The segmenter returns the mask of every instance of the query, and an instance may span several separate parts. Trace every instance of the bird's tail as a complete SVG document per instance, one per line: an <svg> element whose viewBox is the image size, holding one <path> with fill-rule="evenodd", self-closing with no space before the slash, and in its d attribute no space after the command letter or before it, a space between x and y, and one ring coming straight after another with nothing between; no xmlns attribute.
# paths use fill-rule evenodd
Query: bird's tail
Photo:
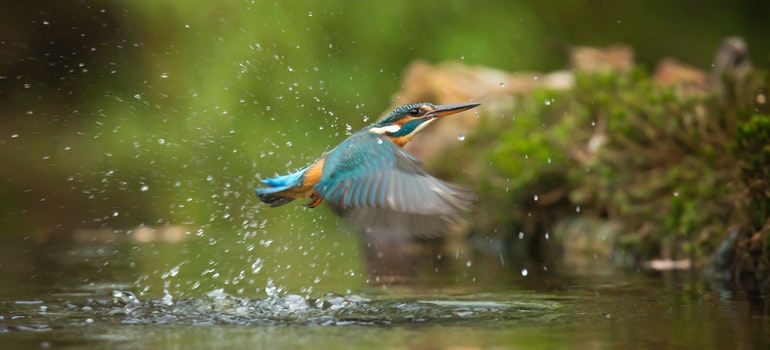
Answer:
<svg viewBox="0 0 770 350"><path fill-rule="evenodd" d="M273 207L284 205L294 200L294 198L281 195L281 192L300 185L302 181L303 176L306 169L304 169L295 173L265 179L260 182L270 187L262 188L256 188L255 193L261 201Z"/></svg>
<svg viewBox="0 0 770 350"><path fill-rule="evenodd" d="M277 207L291 202L294 198L281 195L281 191L282 192L292 187L291 185L273 187L261 188L256 188L255 192L260 201L264 203L268 204L272 207ZM272 179L262 180L263 183L268 184L268 180Z"/></svg>
<svg viewBox="0 0 770 350"><path fill-rule="evenodd" d="M294 200L296 198L287 197L276 194L270 193L260 193L260 190L264 190L259 188L255 190L255 191L260 201L264 203L268 204L272 207L277 207L288 203Z"/></svg>

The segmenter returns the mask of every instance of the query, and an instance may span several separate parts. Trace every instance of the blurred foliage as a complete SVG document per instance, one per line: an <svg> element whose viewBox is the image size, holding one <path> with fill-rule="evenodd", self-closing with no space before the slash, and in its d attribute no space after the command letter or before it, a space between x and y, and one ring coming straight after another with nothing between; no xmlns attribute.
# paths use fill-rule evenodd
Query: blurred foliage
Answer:
<svg viewBox="0 0 770 350"><path fill-rule="evenodd" d="M672 55L701 67L709 67L713 46L727 34L742 34L752 45L753 58L763 60L769 50L768 3L756 1L639 1L630 3L573 1L395 1L376 3L339 1L124 1L41 0L0 2L0 159L4 165L0 172L0 235L47 240L86 228L116 228L135 233L146 225L158 228L184 226L185 245L139 252L149 275L168 288L193 288L194 279L206 272L203 284L220 287L225 278L229 286L259 260L283 280L275 282L305 288L320 275L358 281L354 241L323 233L337 231L336 220L323 209L311 210L298 206L263 211L251 192L260 178L301 167L385 110L399 88L402 69L417 58L436 63L451 60L508 70L552 70L564 66L566 46L624 43L636 48L641 64L650 67L662 56ZM720 181L738 168L721 167L721 148L709 143L690 158L683 152L699 146L694 135L679 135L675 129L687 120L663 118L670 113L682 113L703 124L694 102L681 105L668 93L653 89L639 71L630 76L581 77L578 90L566 93L543 91L517 100L515 112L478 132L501 130L503 134L464 142L474 150L468 157L469 173L480 172L481 188L491 206L503 209L474 230L502 223L506 230L521 222L529 234L545 227L564 211L610 216L628 213L651 215L649 235L664 235L664 229L677 233L674 243L697 236L693 228L711 224L715 233L724 214L703 218L725 205L719 200L701 209L688 199L718 199L729 184ZM681 153L681 163L652 164L641 155L613 164L611 150L631 146L644 151L655 139L658 132ZM607 124L607 146L580 165L573 154L595 134L601 119L611 117L621 122ZM665 175L658 183L638 184L642 174ZM646 204L650 196L667 199L658 209ZM162 276L181 264L181 280ZM244 283L251 287L264 285L265 274ZM290 266L305 273L301 278L284 273ZM338 261L319 265L316 260L336 257Z"/></svg>
<svg viewBox="0 0 770 350"><path fill-rule="evenodd" d="M643 70L635 69L628 73L617 72L597 73L576 72L576 86L566 91L541 90L525 96L517 96L513 104L481 120L479 126L466 142L449 153L455 161L437 160L434 165L444 173L453 173L455 177L473 177L463 182L478 183L479 205L473 230L476 234L514 239L527 235L533 243L560 224L578 217L603 219L609 225L621 225L618 236L608 240L619 254L645 260L656 258L676 259L691 258L703 263L727 235L728 227L737 227L742 237L727 249L731 255L737 250L744 250L746 259L736 263L747 270L766 269L767 254L769 229L768 182L770 178L768 115L751 115L767 108L768 74L758 69L745 79L727 81L725 87L712 93L682 95L675 87L657 85ZM458 162L480 172L459 171L449 166ZM728 93L737 90L747 92L743 94Z"/></svg>
<svg viewBox="0 0 770 350"><path fill-rule="evenodd" d="M4 131L0 153L7 166L3 173L6 183L2 192L7 208L0 220L12 227L31 227L43 233L64 232L83 226L132 227L140 223L202 223L248 217L256 179L301 166L344 138L346 133L372 119L390 103L389 96L397 89L400 70L416 57L438 60L467 56L467 60L507 62L508 58L489 54L492 41L471 39L492 29L492 22L456 21L470 11L469 4L458 2L420 8L406 1L377 4L319 3L308 1L288 3L237 1L192 3L188 1L100 2L61 1L57 2L8 2L1 4L3 58L0 64L0 126ZM506 5L522 21L498 21L494 28L523 33L535 21L515 4ZM483 7L478 16L500 17L493 7ZM527 46L536 46L531 38L523 38ZM506 51L514 53L513 41Z"/></svg>
<svg viewBox="0 0 770 350"><path fill-rule="evenodd" d="M590 137L605 137L607 142L598 147L596 152L583 162L584 168L570 170L572 181L580 183L570 197L573 202L594 208L609 218L623 221L634 235L622 240L628 250L640 245L638 240L650 239L658 249L648 252L641 252L643 257L663 256L668 258L699 257L707 253L701 250L706 240L719 240L731 214L730 181L735 175L736 168L729 165L727 145L732 138L722 130L725 120L703 100L678 98L672 90L655 86L642 74L629 77L589 79L580 91L576 106L587 106L588 111L577 114L584 116L583 125L591 120L607 128L599 130Z"/></svg>
<svg viewBox="0 0 770 350"><path fill-rule="evenodd" d="M590 4L591 12L582 11L588 2L478 2L450 1L366 3L297 1L291 3L255 1L66 1L11 1L0 4L0 127L0 155L7 167L2 171L4 212L0 220L12 227L33 227L42 233L63 232L82 226L132 227L140 223L197 223L243 219L253 202L251 190L259 178L300 167L343 139L346 133L373 119L391 103L389 96L398 89L401 70L416 58L439 62L452 59L510 70L533 69L547 70L564 65L564 44L605 44L623 41L639 48L643 62L654 62L660 55L672 54L705 67L713 44L726 33L740 33L757 46L754 52L768 52L767 43L760 39L767 24L759 15L768 5L744 0L726 5L719 2L650 2ZM688 28L699 28L700 44L691 42ZM547 157L546 150L538 150L532 157ZM695 9L701 16L690 16Z"/></svg>
<svg viewBox="0 0 770 350"><path fill-rule="evenodd" d="M746 186L750 189L751 196L758 199L766 199L770 198L770 159L770 120L767 116L755 115L753 118L739 125L736 132L736 139L733 147L736 155L741 162L742 177Z"/></svg>
<svg viewBox="0 0 770 350"><path fill-rule="evenodd" d="M762 271L766 278L770 265L770 257L767 253L770 248L770 115L755 115L749 120L737 127L733 151L738 160L741 173L741 178L745 187L743 209L748 217L749 232L753 233L748 240L743 240L739 246L738 264L744 270Z"/></svg>

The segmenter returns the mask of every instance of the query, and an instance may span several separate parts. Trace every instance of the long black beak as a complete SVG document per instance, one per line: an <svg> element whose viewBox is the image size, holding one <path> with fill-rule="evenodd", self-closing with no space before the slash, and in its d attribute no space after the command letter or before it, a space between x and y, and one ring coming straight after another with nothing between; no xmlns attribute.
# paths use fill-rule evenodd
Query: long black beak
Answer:
<svg viewBox="0 0 770 350"><path fill-rule="evenodd" d="M480 105L480 103L470 103L466 104L457 104L437 105L435 109L425 114L433 118L438 117L442 117L454 114L465 111L471 109Z"/></svg>

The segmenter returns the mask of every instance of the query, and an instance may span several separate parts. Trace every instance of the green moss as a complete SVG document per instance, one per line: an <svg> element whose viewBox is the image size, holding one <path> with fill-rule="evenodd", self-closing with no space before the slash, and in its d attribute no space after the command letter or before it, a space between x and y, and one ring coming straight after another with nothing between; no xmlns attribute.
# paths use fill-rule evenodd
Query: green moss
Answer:
<svg viewBox="0 0 770 350"><path fill-rule="evenodd" d="M751 223L757 230L768 223L764 222L770 215L770 117L762 115L755 115L749 120L739 125L736 129L735 141L732 147L734 153L739 162L742 181L747 188L750 202L748 206Z"/></svg>
<svg viewBox="0 0 770 350"><path fill-rule="evenodd" d="M546 232L556 223L575 216L599 218L624 225L615 246L636 257L705 258L717 246L729 226L748 227L741 218L748 199L754 229L762 226L769 216L770 119L764 116L747 117L743 107L748 103L722 103L719 96L708 95L681 97L674 89L657 85L641 70L635 69L627 74L577 74L575 87L568 91L535 91L529 96L517 96L512 110L484 119L463 149L447 152L456 158L459 153L462 164L474 164L478 170L465 172L474 179L464 181L477 183L480 197L476 228L483 233L495 232L499 235L515 235L526 229ZM743 196L748 187L753 195L750 200Z"/></svg>

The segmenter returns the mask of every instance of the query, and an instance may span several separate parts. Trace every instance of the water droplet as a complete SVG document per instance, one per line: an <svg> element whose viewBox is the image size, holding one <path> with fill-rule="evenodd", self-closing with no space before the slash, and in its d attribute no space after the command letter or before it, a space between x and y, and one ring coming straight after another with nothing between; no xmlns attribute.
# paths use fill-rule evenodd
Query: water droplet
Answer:
<svg viewBox="0 0 770 350"><path fill-rule="evenodd" d="M527 276L528 274L528 270L525 268L524 267L521 271L521 275L523 276Z"/></svg>
<svg viewBox="0 0 770 350"><path fill-rule="evenodd" d="M680 196L679 195L678 191L676 191L672 194L676 197Z"/></svg>
<svg viewBox="0 0 770 350"><path fill-rule="evenodd" d="M576 211L578 214L581 210L581 207L580 206L576 206Z"/></svg>
<svg viewBox="0 0 770 350"><path fill-rule="evenodd" d="M464 141L466 138L466 134L463 132L462 132L457 135L458 142L459 141Z"/></svg>
<svg viewBox="0 0 770 350"><path fill-rule="evenodd" d="M481 115L477 112L474 113L475 118L477 118L477 120L480 116Z"/></svg>
<svg viewBox="0 0 770 350"><path fill-rule="evenodd" d="M263 261L261 258L257 258L255 262L251 265L253 275L254 274L258 274L261 270L263 266Z"/></svg>
<svg viewBox="0 0 770 350"><path fill-rule="evenodd" d="M178 265L169 270L169 276L174 277L178 275L180 267L180 265Z"/></svg>
<svg viewBox="0 0 770 350"><path fill-rule="evenodd" d="M538 80L538 76L536 74L533 78L533 80Z"/></svg>
<svg viewBox="0 0 770 350"><path fill-rule="evenodd" d="M468 260L466 263L467 268L468 267L471 267L472 265L472 261Z"/></svg>
<svg viewBox="0 0 770 350"><path fill-rule="evenodd" d="M143 184L140 188L141 193L142 192L144 192L148 191L149 187L150 186L144 185Z"/></svg>
<svg viewBox="0 0 770 350"><path fill-rule="evenodd" d="M377 143L380 144L384 143L383 142L383 141L382 139L378 137L377 139Z"/></svg>
<svg viewBox="0 0 770 350"><path fill-rule="evenodd" d="M534 201L538 201L538 195L534 195Z"/></svg>
<svg viewBox="0 0 770 350"><path fill-rule="evenodd" d="M544 100L544 104L547 106L550 106L551 102L550 100L546 100L545 102Z"/></svg>
<svg viewBox="0 0 770 350"><path fill-rule="evenodd" d="M308 17L312 17L313 16L313 12L311 11L312 12L308 12Z"/></svg>
<svg viewBox="0 0 770 350"><path fill-rule="evenodd" d="M164 72L160 74L160 78L164 79L168 78L168 73Z"/></svg>
<svg viewBox="0 0 770 350"><path fill-rule="evenodd" d="M523 232L519 232L518 237L519 239L523 239L524 238L524 234Z"/></svg>

